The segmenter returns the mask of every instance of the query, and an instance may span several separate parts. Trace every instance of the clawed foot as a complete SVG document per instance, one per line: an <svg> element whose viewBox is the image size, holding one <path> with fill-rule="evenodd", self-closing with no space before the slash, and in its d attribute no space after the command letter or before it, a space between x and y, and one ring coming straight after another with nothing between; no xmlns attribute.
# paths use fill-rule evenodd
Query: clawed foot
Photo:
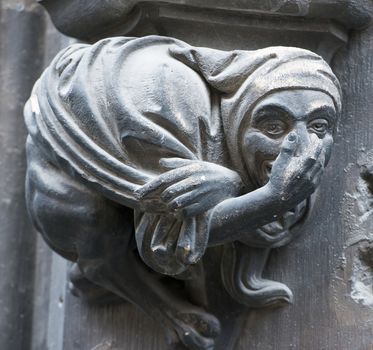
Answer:
<svg viewBox="0 0 373 350"><path fill-rule="evenodd" d="M170 350L181 349L181 344L188 349L195 350L213 350L215 339L220 333L220 323L215 317L202 310L192 310L180 313L179 313L172 317L172 322L174 325L174 333L170 333L168 336Z"/></svg>

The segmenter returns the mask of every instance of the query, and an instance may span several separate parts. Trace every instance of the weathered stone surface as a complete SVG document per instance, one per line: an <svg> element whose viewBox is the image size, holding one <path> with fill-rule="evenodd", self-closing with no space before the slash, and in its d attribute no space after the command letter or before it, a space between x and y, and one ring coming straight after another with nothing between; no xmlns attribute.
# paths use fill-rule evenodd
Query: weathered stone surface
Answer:
<svg viewBox="0 0 373 350"><path fill-rule="evenodd" d="M231 308L238 310L240 304L250 308L262 308L291 302L294 296L286 285L261 277L270 251L291 242L294 238L293 229L304 222L311 209L311 196L319 184L322 173L330 158L334 134L341 111L341 94L339 82L326 62L319 56L307 50L289 47L272 47L251 51L224 51L195 47L169 37L150 36L141 38L110 37L91 45L75 44L60 52L37 82L25 107L25 120L28 128L26 198L31 220L54 251L74 263L72 277L75 293L106 300L105 290L138 306L164 327L170 348L183 347L190 349L232 349L239 328L234 326L239 313L220 321L214 314ZM221 272L217 282L215 272L218 267Z"/></svg>
<svg viewBox="0 0 373 350"><path fill-rule="evenodd" d="M323 1L322 11L308 19L291 16L261 14L239 15L233 11L203 11L174 5L160 6L142 6L141 12L133 11L140 16L126 28L114 21L108 31L101 31L100 19L109 20L102 12L100 16L95 15L96 27L78 18L82 14L89 15L89 11L70 13L75 35L92 41L99 37L128 33L132 35L159 34L180 38L192 44L228 50L237 49L253 49L273 45L286 45L303 47L320 53L332 66L342 84L345 105L336 138L335 151L321 186L322 197L316 195L316 206L309 223L299 230L301 237L288 246L272 252L265 276L285 283L295 292L295 305L275 310L252 311L236 349L252 348L262 350L271 349L370 349L373 337L370 307L356 293L356 280L369 288L370 279L369 250L372 229L366 171L361 168L373 148L371 137L372 83L367 77L371 76L371 47L372 29L350 33L350 43L332 59L337 49L347 42L347 29L364 26L367 15L371 13L371 3L367 1L343 2ZM7 243L9 237L14 238L15 226L6 224L2 231L5 238L1 251L8 266L1 285L6 307L12 310L1 323L1 347L28 348L32 328L33 349L55 348L60 349L164 349L165 345L158 326L128 304L92 307L73 296L66 289L64 272L67 268L63 261L51 256L48 248L38 241L32 325L29 305L23 304L31 299L33 275L16 272L33 270L32 264L28 257L33 245L31 241L18 241L24 248L20 249ZM17 9L16 29L3 19L14 17L2 14L2 25L13 29L1 33L10 37L11 41L2 40L3 47L14 44L20 24L27 18L25 8L11 1L2 1L2 8ZM3 168L7 179L3 193L11 193L11 187L23 192L19 170ZM14 209L13 204L0 220L9 224L16 217L18 225L25 214L23 208ZM24 67L26 78L30 73L34 78L40 70L36 52ZM20 93L31 86L15 75L3 82L2 92L7 89L9 80L16 79ZM5 150L17 138L23 139L26 135L17 126L14 138L2 137ZM218 318L228 320L235 315L234 304L222 308ZM43 38L38 29L39 22L23 32L29 34L27 41L31 46L31 33L38 33L38 43ZM16 94L7 94L1 108L15 105ZM10 298L7 292L26 285L26 294L12 293ZM54 50L53 45L47 47L48 63ZM254 2L262 6L276 5L274 1L268 2ZM330 21L330 12L326 10L326 4L332 8L334 19ZM285 10L297 12L293 2L287 1L292 7ZM58 45L58 35L51 33L52 40ZM212 280L219 280L219 271L215 271ZM313 1L314 9L322 2ZM2 63L1 70L7 70L7 66ZM25 167L18 157L21 169ZM360 11L363 5L369 10ZM210 288L215 289L218 285L212 284ZM117 1L118 8L123 2Z"/></svg>
<svg viewBox="0 0 373 350"><path fill-rule="evenodd" d="M25 150L20 144L25 140L26 132L22 121L23 107L33 83L42 68L44 15L41 9L34 11L24 7L28 4L19 3L20 7L0 5L0 57L1 71L0 94L0 177L0 235L1 239L0 250L0 349L26 349L32 336L30 327L32 316L32 307L35 243L36 235L28 221L24 199ZM30 71L30 61L33 67Z"/></svg>

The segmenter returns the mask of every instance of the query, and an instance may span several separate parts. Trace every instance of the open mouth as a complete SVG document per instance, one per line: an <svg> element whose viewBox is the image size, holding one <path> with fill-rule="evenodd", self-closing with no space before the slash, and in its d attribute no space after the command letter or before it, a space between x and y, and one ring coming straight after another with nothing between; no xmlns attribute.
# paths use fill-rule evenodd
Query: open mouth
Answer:
<svg viewBox="0 0 373 350"><path fill-rule="evenodd" d="M272 166L274 162L274 159L273 161L269 161L267 160L262 162L261 170L262 176L262 185L266 184L269 180L272 169Z"/></svg>
<svg viewBox="0 0 373 350"><path fill-rule="evenodd" d="M292 209L288 211L282 215L278 217L276 221L263 226L261 228L265 233L272 236L277 235L285 230L289 230L295 225L301 222L308 212L310 207L311 199L312 195L301 202Z"/></svg>
<svg viewBox="0 0 373 350"><path fill-rule="evenodd" d="M309 211L312 195L305 199L293 208L289 210L285 213L280 216L273 222L263 226L261 229L267 234L272 236L277 235L285 230L288 230L294 226L302 221ZM261 165L261 186L264 186L269 180L271 173L273 164L275 160L264 160Z"/></svg>

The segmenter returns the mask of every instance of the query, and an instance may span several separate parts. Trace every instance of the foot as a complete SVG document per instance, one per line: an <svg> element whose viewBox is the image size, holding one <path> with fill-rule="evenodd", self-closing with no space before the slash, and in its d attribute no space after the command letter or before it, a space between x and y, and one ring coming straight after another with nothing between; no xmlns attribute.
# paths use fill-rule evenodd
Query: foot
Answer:
<svg viewBox="0 0 373 350"><path fill-rule="evenodd" d="M179 313L172 317L173 326L174 332L169 334L168 338L170 349L180 349L184 348L194 350L210 350L214 349L215 338L220 334L220 321L212 315L202 310L192 310ZM177 337L174 337L176 333Z"/></svg>

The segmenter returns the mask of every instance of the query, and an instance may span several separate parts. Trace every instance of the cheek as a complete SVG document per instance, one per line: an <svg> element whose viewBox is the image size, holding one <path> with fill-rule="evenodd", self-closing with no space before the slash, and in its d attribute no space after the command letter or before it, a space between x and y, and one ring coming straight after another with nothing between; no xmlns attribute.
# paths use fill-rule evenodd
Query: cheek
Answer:
<svg viewBox="0 0 373 350"><path fill-rule="evenodd" d="M333 137L332 135L328 134L323 138L323 146L325 150L325 166L328 164L331 154L334 142Z"/></svg>
<svg viewBox="0 0 373 350"><path fill-rule="evenodd" d="M245 158L251 161L270 160L274 160L278 155L280 151L281 146L283 139L272 139L265 135L259 132L252 131L248 133L244 136L244 146L243 153Z"/></svg>

